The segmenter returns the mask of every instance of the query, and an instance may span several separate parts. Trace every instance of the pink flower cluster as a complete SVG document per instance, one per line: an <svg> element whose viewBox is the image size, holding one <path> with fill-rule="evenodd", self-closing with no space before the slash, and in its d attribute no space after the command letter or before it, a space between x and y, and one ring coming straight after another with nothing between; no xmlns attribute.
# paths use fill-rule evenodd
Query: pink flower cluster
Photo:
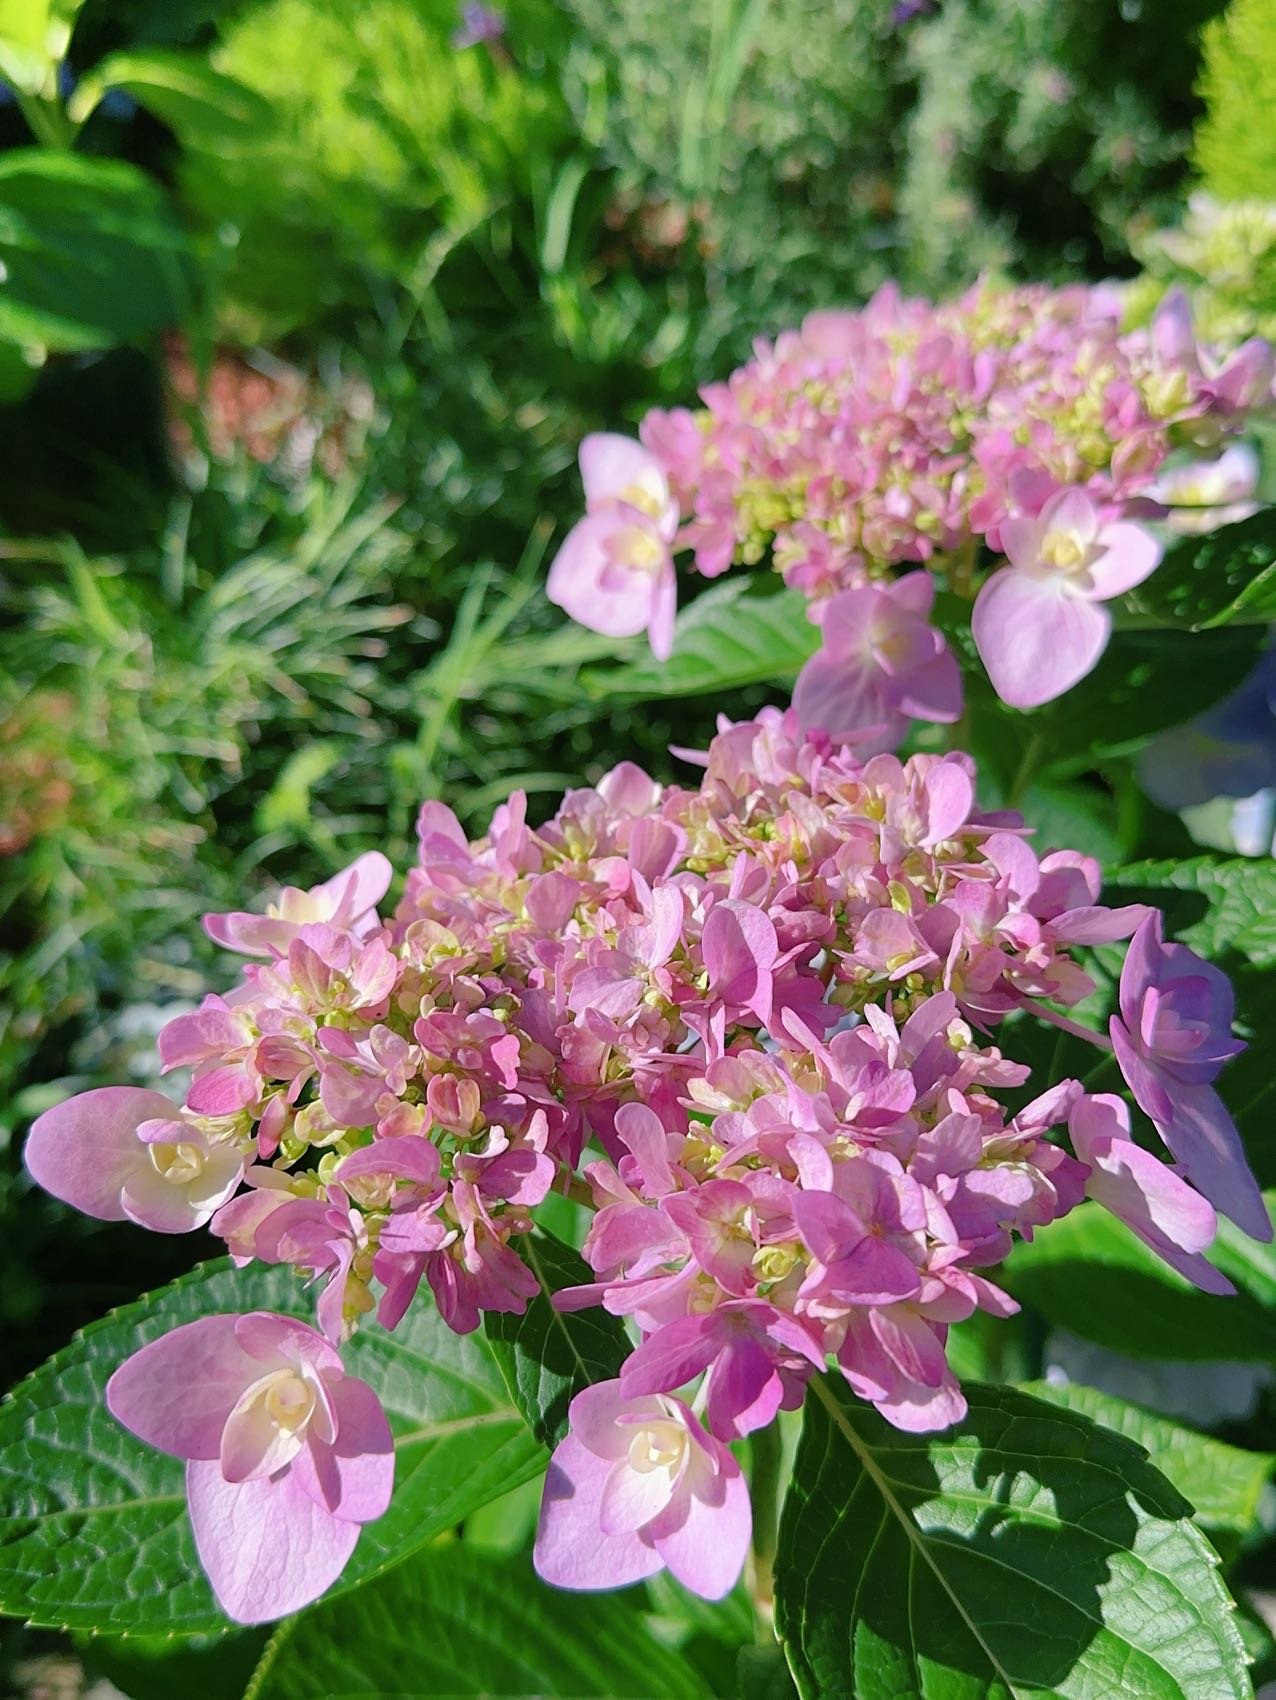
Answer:
<svg viewBox="0 0 1276 1700"><path fill-rule="evenodd" d="M1229 1287L1204 1256L1221 1208L1257 1236L1271 1228L1213 1081L1235 1044L1225 979L1181 946L1162 944L1154 911L1100 905L1098 864L1068 849L1036 853L1018 816L980 813L967 756L871 757L800 727L792 710L719 729L697 787L662 787L628 762L565 798L554 819L534 830L517 795L474 842L440 803L421 809L419 858L391 921L377 915L391 869L372 855L313 893L288 892L270 915L209 917L212 936L251 957L237 988L170 1022L160 1041L165 1064L193 1071L183 1106L124 1088L85 1094L39 1118L25 1152L34 1178L80 1208L169 1231L209 1220L237 1259L287 1264L320 1284L317 1332L279 1318L210 1318L144 1348L111 1382L110 1408L142 1437L190 1460L191 1506L201 1557L228 1612L250 1620L292 1609L327 1585L388 1490L389 1458L365 1388L341 1374L339 1346L371 1314L391 1329L426 1290L454 1330L474 1330L485 1311L521 1312L539 1287L517 1249L551 1187L593 1206L583 1249L594 1281L555 1296L564 1311L597 1304L630 1321L637 1343L616 1380L580 1392L550 1470L536 1552L541 1575L566 1587L613 1587L664 1567L707 1598L731 1588L749 1542L748 1492L727 1445L794 1407L828 1365L902 1429L942 1429L966 1409L945 1354L948 1329L980 1309L1004 1317L1016 1306L987 1274L1023 1238L1092 1195L1191 1280L1215 1292ZM1000 1096L1030 1074L992 1041L1008 1016L1062 1024L1111 1052L1176 1161L1170 1166L1132 1139L1127 1102L1062 1079L1012 1114ZM1094 988L1079 953L1134 934L1110 1040L1064 1014Z"/></svg>
<svg viewBox="0 0 1276 1700"><path fill-rule="evenodd" d="M1170 294L1147 330L1122 332L1120 295L1109 287L999 286L984 282L948 304L906 299L888 285L859 312L817 312L772 343L759 342L751 362L702 392L702 410L651 411L641 426L642 445L610 434L587 438L580 451L589 513L569 534L551 570L548 593L580 622L613 635L649 630L658 657L670 651L675 549L690 550L694 570L709 578L768 557L788 584L805 592L826 635L819 682L804 691L827 717L803 722L835 733L867 705L888 729L894 714L954 719L952 686L936 698L926 671L939 651L956 670L936 633L926 654L913 640L881 633L883 604L865 591L918 564L941 573L960 596L975 594L979 561L997 568L979 591L974 628L977 647L998 692L1013 706L1032 707L1068 690L1095 665L1111 631L1107 602L1143 581L1159 564L1162 543L1135 521L1167 517L1182 476L1165 467L1178 448L1215 453L1272 395L1273 353L1256 337L1226 358L1197 346L1184 296ZM853 676L840 699L830 700L829 682L840 667ZM927 594L918 589L910 604L924 616Z"/></svg>

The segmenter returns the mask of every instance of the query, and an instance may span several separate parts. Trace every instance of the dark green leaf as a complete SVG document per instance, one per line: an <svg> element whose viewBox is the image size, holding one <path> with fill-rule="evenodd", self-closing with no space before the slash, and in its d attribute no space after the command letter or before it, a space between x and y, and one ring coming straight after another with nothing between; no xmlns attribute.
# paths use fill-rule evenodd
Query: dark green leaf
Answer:
<svg viewBox="0 0 1276 1700"><path fill-rule="evenodd" d="M1195 632L1237 622L1266 626L1276 618L1276 509L1266 508L1248 518L1203 536L1185 537L1169 550L1154 575L1132 594L1130 600L1137 608Z"/></svg>
<svg viewBox="0 0 1276 1700"><path fill-rule="evenodd" d="M1055 1324L1108 1349L1135 1357L1175 1361L1269 1361L1276 1357L1276 1313L1243 1289L1230 1298L1203 1294L1154 1255L1124 1225L1097 1204L1085 1204L1036 1233L1032 1242L1017 1244L1004 1268L1005 1283L1015 1296Z"/></svg>
<svg viewBox="0 0 1276 1700"><path fill-rule="evenodd" d="M649 657L592 678L590 682L607 695L649 698L725 692L753 684L791 684L800 668L819 646L819 631L806 619L807 600L795 591L785 590L769 595L750 594L747 578L717 585L692 602L678 615L673 651L668 661L662 664Z"/></svg>
<svg viewBox="0 0 1276 1700"><path fill-rule="evenodd" d="M133 1350L184 1322L215 1312L272 1309L310 1317L313 1304L287 1269L254 1267L238 1272L221 1259L91 1326L12 1393L0 1409L0 1610L43 1624L109 1631L209 1632L225 1626L196 1560L186 1514L182 1464L142 1445L110 1416L101 1398L106 1379ZM392 1335L370 1325L344 1350L346 1367L373 1385L390 1415L397 1446L395 1495L387 1515L365 1529L338 1588L348 1588L382 1570L542 1468L544 1456L513 1407L482 1339L453 1335L428 1303L419 1302Z"/></svg>
<svg viewBox="0 0 1276 1700"><path fill-rule="evenodd" d="M805 1700L1112 1700L1120 1694L1147 1700L1246 1700L1251 1693L1240 1636L1209 1545L1190 1519L1190 1507L1131 1441L1013 1390L967 1386L970 1414L958 1430L931 1436L898 1432L831 1378L808 1393L803 1437L785 1507L776 1575L779 1628Z"/></svg>
<svg viewBox="0 0 1276 1700"><path fill-rule="evenodd" d="M1245 1451L1184 1427L1167 1418L1091 1388L1070 1383L1059 1385L1036 1381L1025 1385L1023 1391L1082 1414L1105 1428L1124 1435L1146 1451L1152 1463L1194 1507L1197 1521L1208 1529L1245 1532L1253 1525L1262 1491L1276 1463L1276 1455Z"/></svg>
<svg viewBox="0 0 1276 1700"><path fill-rule="evenodd" d="M137 168L124 162L38 149L21 149L0 157L0 260L5 272L0 297L0 341L64 351L99 349L144 338L183 316L190 302L184 239L161 190Z"/></svg>
<svg viewBox="0 0 1276 1700"><path fill-rule="evenodd" d="M651 1636L638 1609L642 1596L631 1591L580 1597L540 1584L526 1558L498 1557L449 1544L425 1549L379 1581L343 1598L324 1601L279 1628L248 1690L246 1700L409 1700L482 1695L488 1700L527 1696L659 1697L663 1700L699 1700L709 1692L692 1670Z"/></svg>
<svg viewBox="0 0 1276 1700"><path fill-rule="evenodd" d="M552 1235L540 1232L519 1242L519 1251L541 1284L541 1292L521 1316L487 1313L485 1327L491 1351L512 1397L537 1439L552 1448L566 1433L568 1407L572 1398L585 1386L617 1376L630 1348L621 1322L599 1307L567 1314L554 1309L549 1296L566 1287L592 1282L595 1276L584 1260Z"/></svg>

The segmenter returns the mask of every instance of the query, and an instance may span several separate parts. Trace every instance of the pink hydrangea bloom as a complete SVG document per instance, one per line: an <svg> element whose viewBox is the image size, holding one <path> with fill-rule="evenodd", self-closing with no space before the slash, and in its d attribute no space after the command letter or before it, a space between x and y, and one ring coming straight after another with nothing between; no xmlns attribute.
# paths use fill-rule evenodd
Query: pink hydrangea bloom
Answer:
<svg viewBox="0 0 1276 1700"><path fill-rule="evenodd" d="M242 1316L216 1315L184 1325L142 1348L117 1369L106 1386L106 1402L114 1417L146 1443L185 1461L188 1503L198 1554L222 1608L237 1622L256 1624L299 1610L327 1589L342 1571L355 1546L361 1525L382 1515L389 1502L394 1470L392 1435L380 1403L365 1382L344 1374L338 1354L320 1334L291 1318L259 1311Z"/></svg>
<svg viewBox="0 0 1276 1700"><path fill-rule="evenodd" d="M565 1588L593 1590L623 1586L667 1569L691 1591L711 1601L726 1596L740 1576L751 1537L751 1514L747 1486L730 1451L708 1434L680 1400L666 1396L629 1395L617 1381L596 1384L576 1396L570 1408L571 1430L551 1458L534 1552L535 1568L545 1580Z"/></svg>
<svg viewBox="0 0 1276 1700"><path fill-rule="evenodd" d="M157 1232L182 1233L202 1226L237 1188L246 1166L241 1142L206 1131L159 1093L127 1087L105 1087L77 1095L41 1115L32 1126L24 1150L24 1162L32 1177L49 1193L89 1215L106 1220L129 1220Z"/></svg>
<svg viewBox="0 0 1276 1700"><path fill-rule="evenodd" d="M671 547L679 515L658 462L637 441L606 432L586 437L581 444L580 461L587 506L586 516L568 533L550 569L546 594L580 624L610 636L630 636L646 629L654 655L663 660L670 654L677 589Z"/></svg>
<svg viewBox="0 0 1276 1700"><path fill-rule="evenodd" d="M40 1119L27 1157L34 1177L87 1210L167 1225L204 1216L244 1172L245 1191L222 1202L211 1223L235 1260L289 1264L312 1283L327 1340L302 1326L259 1351L249 1324L215 1318L201 1403L216 1434L147 1427L151 1392L118 1409L144 1435L192 1459L192 1508L219 1595L239 1615L291 1609L336 1574L374 1497L315 1502L307 1481L332 1482L335 1342L373 1321L393 1329L414 1304L431 1303L458 1333L476 1329L486 1311L520 1314L540 1288L520 1245L550 1187L583 1189L594 1211L582 1248L590 1279L553 1299L564 1312L596 1304L629 1321L639 1340L616 1382L580 1397L551 1475L540 1544L543 1571L570 1586L606 1585L667 1567L711 1595L732 1585L748 1533L747 1498L725 1445L795 1407L827 1365L899 1428L926 1432L960 1420L965 1403L947 1357L948 1330L978 1309L1000 1318L1016 1307L984 1272L1089 1195L1193 1281L1224 1290L1204 1256L1222 1209L1259 1237L1271 1229L1213 1080L1235 1049L1226 980L1181 946L1165 946L1153 911L1103 905L1099 864L1075 851L1035 852L1019 815L979 809L974 763L963 754L874 755L771 709L747 723L721 723L694 784L661 786L630 762L569 795L540 827L516 794L472 840L442 804L421 809L418 858L395 913L373 926L359 901L275 937L229 991L169 1024L159 1041L165 1063L194 1070L185 1105L135 1091L89 1095ZM1023 1022L1042 1018L1106 1047L1073 1013L1094 990L1086 952L1132 936L1111 1040L1138 1102L1157 1123L1178 1165L1136 1145L1118 1100L1087 1097L1078 1080L1047 1080L1016 1114L1000 1096L1030 1077L1012 1053ZM242 1399L274 1469L241 1479L221 1473L222 1444ZM305 1565L270 1573L260 1532L286 1492ZM329 1402L264 1404L263 1377L314 1378ZM181 1332L147 1352L195 1385L205 1373ZM229 1166L209 1197L174 1185L196 1158Z"/></svg>
<svg viewBox="0 0 1276 1700"><path fill-rule="evenodd" d="M853 738L859 754L892 748L900 742L912 717L947 724L960 718L963 693L957 664L943 636L928 622L936 588L932 577L916 571L894 581L846 590L835 596L823 611L823 648L803 666L794 689L793 706L804 729L826 731L836 739Z"/></svg>
<svg viewBox="0 0 1276 1700"><path fill-rule="evenodd" d="M1148 530L1130 521L1105 521L1084 489L1066 488L1051 496L1035 517L1009 517L1001 525L1002 544L1010 564L993 574L979 592L972 615L972 631L979 654L1000 697L1014 707L1029 708L1058 697L1092 670L1107 644L1113 622L1103 603L1141 583L1160 564L1161 546Z"/></svg>

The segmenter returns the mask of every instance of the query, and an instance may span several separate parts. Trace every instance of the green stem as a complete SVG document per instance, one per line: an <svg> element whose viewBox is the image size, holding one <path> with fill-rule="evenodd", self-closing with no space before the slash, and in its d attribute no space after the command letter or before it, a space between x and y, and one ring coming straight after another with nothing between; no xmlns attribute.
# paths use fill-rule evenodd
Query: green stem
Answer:
<svg viewBox="0 0 1276 1700"><path fill-rule="evenodd" d="M32 134L42 146L57 149L69 149L74 144L78 131L55 101L47 101L16 89L17 103Z"/></svg>
<svg viewBox="0 0 1276 1700"><path fill-rule="evenodd" d="M766 1646L774 1641L774 1563L777 1543L782 1482L783 1451L779 1425L774 1422L750 1436L751 1476L751 1495L753 1507L753 1532L749 1571L749 1583L756 1614L758 1643Z"/></svg>

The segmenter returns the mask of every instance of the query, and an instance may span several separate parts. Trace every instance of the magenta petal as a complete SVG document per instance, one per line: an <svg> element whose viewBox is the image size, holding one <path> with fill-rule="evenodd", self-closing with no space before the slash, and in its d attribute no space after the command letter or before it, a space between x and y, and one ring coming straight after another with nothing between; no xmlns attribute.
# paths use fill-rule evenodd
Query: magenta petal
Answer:
<svg viewBox="0 0 1276 1700"><path fill-rule="evenodd" d="M261 1366L245 1353L236 1336L236 1315L216 1315L183 1325L140 1349L121 1364L106 1384L106 1405L117 1420L148 1444L164 1452L187 1459L217 1460L226 1419L245 1389L263 1373Z"/></svg>
<svg viewBox="0 0 1276 1700"><path fill-rule="evenodd" d="M713 1495L703 1499L690 1494L685 1519L674 1531L654 1535L656 1550L675 1578L692 1592L705 1599L718 1600L731 1591L741 1574L751 1539L752 1521L748 1488L734 1459L724 1446L718 1449L718 1471Z"/></svg>
<svg viewBox="0 0 1276 1700"><path fill-rule="evenodd" d="M382 1516L390 1503L395 1471L393 1439L385 1413L373 1389L357 1377L332 1378L325 1384L337 1417L337 1436L331 1447L314 1440L291 1466L304 1490L330 1513L361 1524Z"/></svg>
<svg viewBox="0 0 1276 1700"><path fill-rule="evenodd" d="M1016 708L1036 707L1061 695L1092 670L1106 646L1112 621L1105 609L1043 579L1012 569L1003 569L993 574L978 594L972 616L972 635L993 685L1003 700Z"/></svg>
<svg viewBox="0 0 1276 1700"><path fill-rule="evenodd" d="M318 1598L340 1576L357 1542L360 1525L328 1514L305 1491L290 1469L277 1477L234 1483L225 1482L217 1463L199 1460L188 1463L186 1477L188 1504L198 1555L221 1607L231 1619L243 1623L267 1622L296 1611Z"/></svg>
<svg viewBox="0 0 1276 1700"><path fill-rule="evenodd" d="M134 1172L150 1160L136 1130L142 1122L159 1119L172 1120L177 1112L170 1100L155 1092L125 1087L105 1087L77 1095L41 1115L32 1126L24 1150L24 1162L33 1179L49 1194L100 1220L125 1220L127 1213L121 1201L121 1191Z"/></svg>
<svg viewBox="0 0 1276 1700"><path fill-rule="evenodd" d="M553 1585L572 1590L601 1590L624 1586L651 1576L663 1568L663 1559L638 1533L605 1536L600 1529L600 1508L604 1485L613 1465L585 1449L571 1433L556 1448L548 1469L533 1556L538 1575Z"/></svg>

